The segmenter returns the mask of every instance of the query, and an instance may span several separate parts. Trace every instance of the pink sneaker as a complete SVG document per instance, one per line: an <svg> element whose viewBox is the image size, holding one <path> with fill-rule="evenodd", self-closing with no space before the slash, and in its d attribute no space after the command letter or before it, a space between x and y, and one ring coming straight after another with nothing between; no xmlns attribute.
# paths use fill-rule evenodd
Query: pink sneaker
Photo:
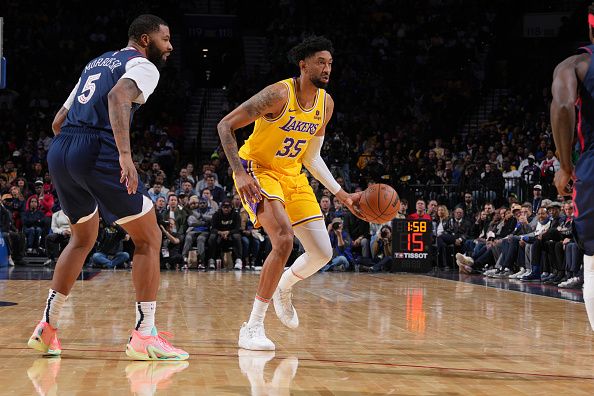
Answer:
<svg viewBox="0 0 594 396"><path fill-rule="evenodd" d="M138 331L133 330L129 343L127 344L126 351L127 356L135 360L187 360L189 355L186 351L176 348L162 336L171 337L172 333L163 332L159 332L155 335L145 336L141 335Z"/></svg>
<svg viewBox="0 0 594 396"><path fill-rule="evenodd" d="M28 342L28 346L45 354L56 356L61 355L61 345L57 335L57 329L54 328L46 322L39 322Z"/></svg>

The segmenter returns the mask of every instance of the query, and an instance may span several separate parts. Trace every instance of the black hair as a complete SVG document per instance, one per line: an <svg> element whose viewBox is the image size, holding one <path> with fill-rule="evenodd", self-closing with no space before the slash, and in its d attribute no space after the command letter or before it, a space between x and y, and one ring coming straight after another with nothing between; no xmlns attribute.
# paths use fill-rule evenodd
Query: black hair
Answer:
<svg viewBox="0 0 594 396"><path fill-rule="evenodd" d="M138 41L143 34L149 34L158 31L161 25L168 26L168 25L164 20L157 16L150 14L144 14L135 18L130 25L128 31L128 38L133 40Z"/></svg>
<svg viewBox="0 0 594 396"><path fill-rule="evenodd" d="M594 16L594 1L588 8L588 12L589 14L593 14Z"/></svg>
<svg viewBox="0 0 594 396"><path fill-rule="evenodd" d="M330 40L323 36L310 36L306 38L299 44L290 49L288 53L288 58L290 62L295 64L298 66L300 61L305 59L319 51L328 51L332 55L334 51L332 43Z"/></svg>

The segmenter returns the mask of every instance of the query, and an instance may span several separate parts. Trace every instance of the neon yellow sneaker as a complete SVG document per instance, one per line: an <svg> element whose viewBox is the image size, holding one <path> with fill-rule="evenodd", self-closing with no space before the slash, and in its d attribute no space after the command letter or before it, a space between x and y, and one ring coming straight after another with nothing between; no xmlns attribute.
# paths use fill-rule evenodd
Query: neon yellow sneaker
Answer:
<svg viewBox="0 0 594 396"><path fill-rule="evenodd" d="M51 325L46 322L40 322L35 329L27 344L31 348L46 354L54 356L59 356L61 353L61 345L57 335L57 329L52 327Z"/></svg>
<svg viewBox="0 0 594 396"><path fill-rule="evenodd" d="M153 334L149 336L144 336L135 330L132 331L132 335L126 347L126 355L134 360L188 360L189 354L185 351L175 347L163 337L172 337L172 333L162 332L156 332L156 329L153 329Z"/></svg>

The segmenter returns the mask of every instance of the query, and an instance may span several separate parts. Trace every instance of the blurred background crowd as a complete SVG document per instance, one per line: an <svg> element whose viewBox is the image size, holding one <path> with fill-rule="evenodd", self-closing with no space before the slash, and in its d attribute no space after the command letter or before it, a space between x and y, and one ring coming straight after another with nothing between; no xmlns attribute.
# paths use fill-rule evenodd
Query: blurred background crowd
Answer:
<svg viewBox="0 0 594 396"><path fill-rule="evenodd" d="M580 277L579 248L566 229L572 217L571 205L552 186L554 172L559 168L549 122L550 81L554 65L587 39L585 2L557 1L369 0L345 3L332 0L324 3L290 0L253 2L189 0L133 3L125 12L111 0L99 3L88 23L75 23L86 5L62 0L47 6L31 1L8 0L5 10L4 55L8 61L8 85L0 94L0 227L16 265L38 261L51 266L69 238L69 225L52 185L45 158L52 139L51 120L68 95L86 62L105 51L125 46L127 25L133 16L148 12L162 16L170 24L174 50L151 100L136 113L131 131L134 157L141 182L145 184L157 210L163 232L162 268L258 269L271 246L263 230L254 229L233 190L231 171L217 140L216 121L268 84L298 73L286 59L287 50L310 34L322 34L332 40L336 49L329 91L336 102L334 116L328 127L322 155L341 186L351 193L377 182L394 185L402 200L400 217L425 216L434 223L435 266L504 277L515 275L562 284ZM312 179L336 254L323 271L392 271L391 224L369 224L349 214L324 187ZM89 265L109 267L126 266L133 260L134 246L119 227L104 223ZM557 24L540 26L536 15L546 13L560 16ZM250 125L237 133L239 144L251 133ZM295 240L294 255L299 255L300 244Z"/></svg>

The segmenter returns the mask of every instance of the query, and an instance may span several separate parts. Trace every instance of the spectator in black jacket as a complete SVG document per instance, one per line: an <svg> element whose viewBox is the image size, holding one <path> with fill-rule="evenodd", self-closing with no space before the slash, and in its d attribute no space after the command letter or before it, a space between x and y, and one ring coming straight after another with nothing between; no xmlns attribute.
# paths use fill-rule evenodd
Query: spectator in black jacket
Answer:
<svg viewBox="0 0 594 396"><path fill-rule="evenodd" d="M171 269L174 265L177 270L183 262L180 249L181 245L181 240L178 233L175 230L176 225L173 217L160 222L160 226L162 233L162 241L160 259L161 267L165 267L167 269Z"/></svg>
<svg viewBox="0 0 594 396"><path fill-rule="evenodd" d="M205 243L208 239L210 234L210 228L212 219L215 212L211 207L209 207L206 199L202 197L198 198L196 196L192 196L189 202L191 213L188 219L188 228L186 232L182 254L184 261L187 261L189 252L194 242L197 241L197 252L199 264L199 268L202 266L205 260Z"/></svg>
<svg viewBox="0 0 594 396"><path fill-rule="evenodd" d="M123 229L116 224L108 225L101 220L98 238L98 245L96 253L94 253L91 259L92 263L107 268L116 268L128 261L130 257L128 253L123 250L123 241L129 239L129 237Z"/></svg>
<svg viewBox="0 0 594 396"><path fill-rule="evenodd" d="M353 215L351 212L347 211L344 220L344 228L352 240L351 248L352 252L356 253L365 258L370 258L370 224L367 222Z"/></svg>
<svg viewBox="0 0 594 396"><path fill-rule="evenodd" d="M43 226L44 214L39 208L39 204L36 197L32 197L29 202L29 209L23 213L23 230L26 236L27 244L27 254L32 253L38 249L40 244L39 243L41 239Z"/></svg>
<svg viewBox="0 0 594 396"><path fill-rule="evenodd" d="M464 212L461 207L457 207L454 211L454 216L446 222L443 233L437 237L438 259L438 265L444 268L448 268L448 254L447 250L448 246L454 246L456 250L460 250L464 243L469 237L471 229L471 225L468 221L464 219Z"/></svg>
<svg viewBox="0 0 594 396"><path fill-rule="evenodd" d="M208 260L209 268L214 268L215 264L215 259L221 258L221 248L225 245L231 244L232 252L236 268L242 269L242 264L241 221L240 216L237 212L233 211L231 201L225 199L217 212L212 216L212 222L211 231L208 242L210 259Z"/></svg>
<svg viewBox="0 0 594 396"><path fill-rule="evenodd" d="M8 206L11 202L13 196L9 194L4 194L0 203L0 231L7 244L9 251L9 265L14 266L15 264L20 264L24 255L24 243L21 243L22 240L21 235L16 230L14 226L13 217L11 210Z"/></svg>

